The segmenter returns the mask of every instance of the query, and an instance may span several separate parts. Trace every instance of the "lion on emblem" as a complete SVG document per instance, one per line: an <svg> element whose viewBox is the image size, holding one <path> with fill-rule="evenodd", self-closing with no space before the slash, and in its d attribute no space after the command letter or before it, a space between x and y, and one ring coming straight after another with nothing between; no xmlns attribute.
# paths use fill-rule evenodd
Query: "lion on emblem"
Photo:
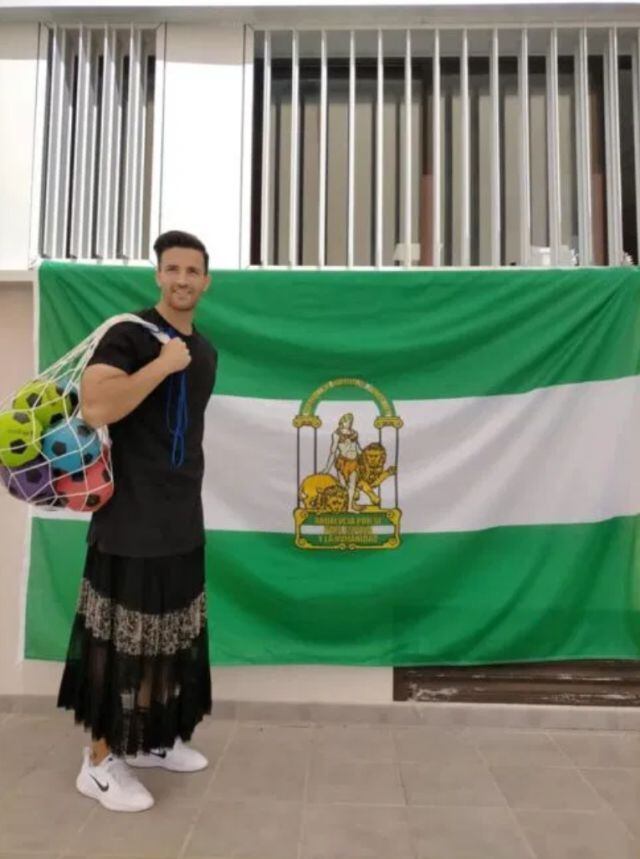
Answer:
<svg viewBox="0 0 640 859"><path fill-rule="evenodd" d="M388 478L396 474L397 470L395 465L385 469L387 454L383 445L377 442L373 442L366 446L361 452L358 458L358 471L357 490L367 495L372 505L379 506L380 502L379 494L375 490Z"/></svg>
<svg viewBox="0 0 640 859"><path fill-rule="evenodd" d="M336 513L347 511L348 503L348 493L346 488L338 484L327 488L321 493L320 506L321 512Z"/></svg>
<svg viewBox="0 0 640 859"><path fill-rule="evenodd" d="M311 510L321 510L322 498L324 491L331 487L338 485L337 480L332 475L324 474L313 474L305 478L302 482L300 489L300 500L303 508Z"/></svg>
<svg viewBox="0 0 640 859"><path fill-rule="evenodd" d="M383 445L374 441L360 451L355 462L354 513L362 510L363 506L355 503L362 494L368 496L370 506L380 507L380 496L376 491L385 480L396 474L396 466L386 467L387 452ZM303 480L300 489L300 503L304 509L329 513L347 512L349 508L349 495L348 488L332 475L324 473L310 475Z"/></svg>
<svg viewBox="0 0 640 859"><path fill-rule="evenodd" d="M330 475L322 474L315 474L307 477L302 483L300 490L300 497L303 508L319 512L328 512L333 513L346 511L348 503L348 494L346 489L338 483L337 479Z"/></svg>

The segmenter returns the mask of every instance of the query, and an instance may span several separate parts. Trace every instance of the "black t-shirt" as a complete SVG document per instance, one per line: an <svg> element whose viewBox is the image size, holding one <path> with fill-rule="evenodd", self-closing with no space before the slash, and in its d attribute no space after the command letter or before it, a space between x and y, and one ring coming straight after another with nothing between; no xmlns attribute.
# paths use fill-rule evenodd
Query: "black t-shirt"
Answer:
<svg viewBox="0 0 640 859"><path fill-rule="evenodd" d="M188 336L176 332L154 308L135 314L174 335L180 336L189 348L192 360L186 370L186 414L188 419L184 439L184 460L177 466L171 426L175 429L180 374L169 375L130 415L109 426L115 487L113 498L92 517L88 538L101 552L130 557L154 557L187 553L204 543L204 530L201 492L204 467L204 456L202 446L205 410L214 386L218 354L208 341L195 330ZM104 335L89 364L106 364L132 374L159 356L161 344L147 328L132 322L116 324Z"/></svg>

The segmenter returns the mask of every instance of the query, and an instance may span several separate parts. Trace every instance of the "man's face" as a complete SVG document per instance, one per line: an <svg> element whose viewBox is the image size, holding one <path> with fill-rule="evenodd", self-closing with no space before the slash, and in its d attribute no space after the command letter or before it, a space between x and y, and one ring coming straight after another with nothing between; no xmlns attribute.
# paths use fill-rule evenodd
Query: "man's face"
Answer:
<svg viewBox="0 0 640 859"><path fill-rule="evenodd" d="M193 309L208 286L211 278L204 272L204 259L202 253L194 249L175 247L163 252L156 274L156 280L161 291L165 304L177 311L188 311Z"/></svg>

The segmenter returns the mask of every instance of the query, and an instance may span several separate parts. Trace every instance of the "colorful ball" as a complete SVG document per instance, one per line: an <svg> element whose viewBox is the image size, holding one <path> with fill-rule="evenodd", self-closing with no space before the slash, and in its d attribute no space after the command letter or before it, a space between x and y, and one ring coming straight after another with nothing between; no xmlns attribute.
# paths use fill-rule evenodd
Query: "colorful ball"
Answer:
<svg viewBox="0 0 640 859"><path fill-rule="evenodd" d="M33 411L11 411L0 414L0 464L10 468L17 468L34 460L41 453L41 442L42 428Z"/></svg>
<svg viewBox="0 0 640 859"><path fill-rule="evenodd" d="M39 456L25 467L11 470L0 465L0 479L12 496L20 500L40 505L49 505L53 503L56 497L50 465L44 457Z"/></svg>
<svg viewBox="0 0 640 859"><path fill-rule="evenodd" d="M56 388L60 396L63 396L70 399L71 412L69 416L73 416L79 405L79 391L78 386L67 376L65 376L55 381Z"/></svg>
<svg viewBox="0 0 640 859"><path fill-rule="evenodd" d="M94 463L100 455L101 445L97 432L79 418L74 418L69 421L52 429L42 438L42 447L44 454L51 464L54 476L58 476L63 473L72 473L87 467Z"/></svg>
<svg viewBox="0 0 640 859"><path fill-rule="evenodd" d="M23 411L34 410L36 418L45 430L71 417L77 408L78 404L77 390L72 387L65 391L65 383L61 382L57 383L36 380L25 385L19 392L13 402L13 408Z"/></svg>
<svg viewBox="0 0 640 859"><path fill-rule="evenodd" d="M62 419L70 420L76 414L79 404L79 395L77 387L66 380L59 380L55 385L57 396L56 400L52 405L52 416L49 426L54 425Z"/></svg>
<svg viewBox="0 0 640 859"><path fill-rule="evenodd" d="M64 475L55 481L55 490L63 505L74 511L83 512L94 512L101 508L112 497L114 489L110 471L104 454L86 470Z"/></svg>

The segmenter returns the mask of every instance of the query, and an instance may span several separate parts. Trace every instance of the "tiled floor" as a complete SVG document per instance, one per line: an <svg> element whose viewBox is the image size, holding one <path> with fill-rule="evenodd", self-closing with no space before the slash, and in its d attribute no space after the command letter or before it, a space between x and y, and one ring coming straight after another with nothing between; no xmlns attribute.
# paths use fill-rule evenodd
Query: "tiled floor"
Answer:
<svg viewBox="0 0 640 859"><path fill-rule="evenodd" d="M404 726L317 724L264 724L209 720L198 730L195 743L213 762L209 770L190 776L144 770L141 778L156 796L154 809L140 815L115 815L75 793L74 782L80 761L81 734L64 714L47 717L0 714L0 858L170 857L213 859L601 859L640 859L640 733L558 732Z"/></svg>

